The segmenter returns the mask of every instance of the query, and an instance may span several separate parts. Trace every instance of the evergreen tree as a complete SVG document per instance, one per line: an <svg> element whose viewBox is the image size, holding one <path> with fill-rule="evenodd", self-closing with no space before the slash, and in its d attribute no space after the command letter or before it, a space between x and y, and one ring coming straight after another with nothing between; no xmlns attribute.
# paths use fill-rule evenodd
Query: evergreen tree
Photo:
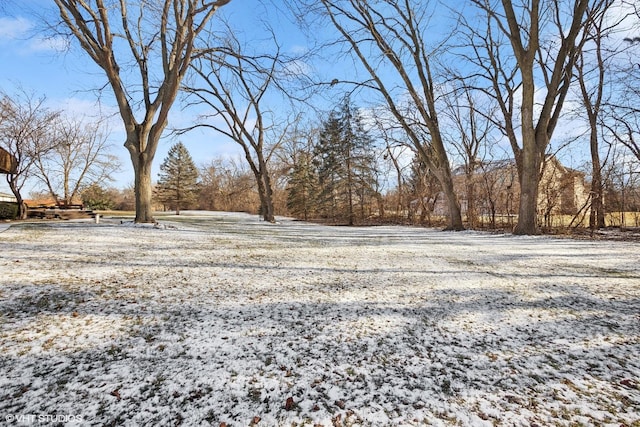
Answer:
<svg viewBox="0 0 640 427"><path fill-rule="evenodd" d="M360 207L360 219L365 217L365 207L376 194L376 165L374 153L373 140L364 128L361 118L347 97L344 101L339 111L332 112L322 128L314 152L320 190L318 200L318 209L325 217L340 218L346 218L350 226L356 221L356 207Z"/></svg>
<svg viewBox="0 0 640 427"><path fill-rule="evenodd" d="M315 206L317 198L317 178L310 153L303 152L298 154L288 180L287 187L287 207L291 213L297 217L301 217L305 220L308 220L315 210Z"/></svg>
<svg viewBox="0 0 640 427"><path fill-rule="evenodd" d="M341 119L334 110L323 124L316 144L314 148L314 153L313 163L316 169L318 180L318 191L316 201L316 209L321 217L336 219L342 209L340 186L341 178L344 171L340 162L341 152Z"/></svg>
<svg viewBox="0 0 640 427"><path fill-rule="evenodd" d="M196 201L198 189L198 179L199 175L198 170L184 144L179 142L172 146L160 167L159 179L156 190L157 199L164 204L176 210L176 215L180 215L180 209L188 206Z"/></svg>
<svg viewBox="0 0 640 427"><path fill-rule="evenodd" d="M96 183L95 183L82 190L82 201L86 208L97 210L110 210L115 208L116 204L116 190L111 189L107 189Z"/></svg>

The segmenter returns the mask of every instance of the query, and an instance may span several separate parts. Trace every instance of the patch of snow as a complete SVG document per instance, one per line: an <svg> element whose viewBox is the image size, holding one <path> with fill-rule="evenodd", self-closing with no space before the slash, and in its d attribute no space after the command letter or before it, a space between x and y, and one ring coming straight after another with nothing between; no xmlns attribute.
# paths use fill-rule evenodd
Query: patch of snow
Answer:
<svg viewBox="0 0 640 427"><path fill-rule="evenodd" d="M329 227L283 219L268 225L253 215L192 212L186 215L160 217L161 229L123 224L107 218L100 222L59 222L17 225L0 234L0 423L35 415L72 416L82 424L187 425L389 425L634 425L640 423L640 255L637 244L628 242L590 241L486 234L475 232L454 233L407 227Z"/></svg>

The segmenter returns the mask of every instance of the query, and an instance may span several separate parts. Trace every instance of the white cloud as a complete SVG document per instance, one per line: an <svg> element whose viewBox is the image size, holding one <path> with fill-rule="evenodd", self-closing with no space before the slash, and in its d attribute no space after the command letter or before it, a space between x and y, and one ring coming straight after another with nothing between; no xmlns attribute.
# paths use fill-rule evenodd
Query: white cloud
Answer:
<svg viewBox="0 0 640 427"><path fill-rule="evenodd" d="M13 40L24 37L26 36L28 31L34 26L28 19L20 17L16 18L0 17L0 40Z"/></svg>
<svg viewBox="0 0 640 427"><path fill-rule="evenodd" d="M289 77L303 76L307 75L311 73L311 66L307 63L303 61L299 60L294 60L287 63L281 70L282 75Z"/></svg>
<svg viewBox="0 0 640 427"><path fill-rule="evenodd" d="M90 119L103 119L108 118L108 122L110 126L117 125L121 126L121 122L117 116L117 107L102 104L94 99L85 99L73 97L68 97L68 98L52 100L52 108L62 110L71 117Z"/></svg>
<svg viewBox="0 0 640 427"><path fill-rule="evenodd" d="M290 47L290 52L296 54L305 54L309 52L309 51L308 47L301 45L294 45Z"/></svg>
<svg viewBox="0 0 640 427"><path fill-rule="evenodd" d="M23 54L31 52L61 52L67 50L68 46L68 41L63 37L54 36L50 37L33 37L30 33L34 26L30 20L20 17L16 18L0 17L0 43L12 43L19 42L15 45Z"/></svg>
<svg viewBox="0 0 640 427"><path fill-rule="evenodd" d="M612 35L615 38L622 38L637 32L638 27L635 7L632 2L627 3L623 1L622 3L614 4L609 8L605 17L605 25L610 26L617 25L617 31L614 31Z"/></svg>
<svg viewBox="0 0 640 427"><path fill-rule="evenodd" d="M47 38L37 38L32 40L29 44L29 50L39 52L46 51L63 52L67 50L69 45L68 40L62 37L49 37Z"/></svg>

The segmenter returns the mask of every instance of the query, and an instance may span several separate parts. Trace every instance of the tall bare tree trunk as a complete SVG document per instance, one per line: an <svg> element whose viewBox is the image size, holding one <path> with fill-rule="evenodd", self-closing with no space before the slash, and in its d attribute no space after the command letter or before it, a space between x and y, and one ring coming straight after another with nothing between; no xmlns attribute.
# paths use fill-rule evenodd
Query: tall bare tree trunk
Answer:
<svg viewBox="0 0 640 427"><path fill-rule="evenodd" d="M611 58L603 45L603 41L614 31L621 21L611 21L608 12L615 3L615 0L598 0L592 8L597 12L593 16L589 30L584 32L581 42L581 51L576 64L577 76L589 124L590 136L589 140L592 168L592 179L590 193L590 203L589 226L592 231L605 226L602 173L603 166L601 162L599 150L599 121L601 117L601 107L603 102L606 83L605 77L611 72L610 66L607 68L607 60ZM587 43L594 45L591 50L584 50Z"/></svg>
<svg viewBox="0 0 640 427"><path fill-rule="evenodd" d="M435 166L434 174L439 182L447 203L449 214L449 224L444 230L460 231L464 229L460 204L455 190L448 158L441 136L439 128L432 125L430 128L432 137L430 155L425 155L425 164Z"/></svg>
<svg viewBox="0 0 640 427"><path fill-rule="evenodd" d="M275 209L273 201L273 191L270 177L268 171L265 171L264 179L265 181L264 189L265 199L265 203L266 211L263 217L264 220L271 223L275 223Z"/></svg>
<svg viewBox="0 0 640 427"><path fill-rule="evenodd" d="M589 141L589 146L591 153L591 189L590 193L591 201L591 205L589 211L589 228L592 230L598 230L605 227L604 208L604 191L602 179L602 163L600 159L600 147L598 135L598 129L596 121L598 120L597 113L600 106L599 99L595 114L592 110L588 111L590 128ZM602 93L601 87L598 91Z"/></svg>
<svg viewBox="0 0 640 427"><path fill-rule="evenodd" d="M477 222L477 216L475 198L475 187L474 178L475 180L473 169L466 174L466 183L467 205L467 221L470 229L475 229Z"/></svg>
<svg viewBox="0 0 640 427"><path fill-rule="evenodd" d="M27 205L25 203L21 195L21 193L14 181L9 181L9 186L16 199L16 202L18 206L18 213L17 217L21 220L27 219L28 211Z"/></svg>
<svg viewBox="0 0 640 427"><path fill-rule="evenodd" d="M404 189L402 171L398 161L391 151L391 149L387 146L387 151L392 161L394 168L396 172L397 186L397 193L398 191L396 206L396 215L395 215L398 220L402 217L401 213L403 212L404 205L403 201ZM382 214L384 211L382 209Z"/></svg>
<svg viewBox="0 0 640 427"><path fill-rule="evenodd" d="M596 137L592 134L591 139L592 175L591 192L591 202L589 222L589 226L593 231L605 227L605 218L603 194L602 169L599 153L597 135Z"/></svg>
<svg viewBox="0 0 640 427"><path fill-rule="evenodd" d="M265 222L275 223L275 211L273 203L273 193L270 178L266 169L266 165L260 163L259 169L257 169L252 167L256 181L261 207L261 214Z"/></svg>
<svg viewBox="0 0 640 427"><path fill-rule="evenodd" d="M537 234L538 230L537 222L538 194L540 175L541 160L537 150L533 150L526 146L524 147L522 159L523 166L520 178L520 186L521 192L520 197L518 221L514 230L514 234L528 235Z"/></svg>
<svg viewBox="0 0 640 427"><path fill-rule="evenodd" d="M522 83L522 101L521 112L523 145L520 177L520 192L521 190L518 221L514 230L515 234L529 235L538 233L537 222L538 192L541 162L541 149L538 144L538 137L533 120L534 110L535 83L533 75L533 64L535 52L530 51L523 53L518 58L521 67ZM546 143L542 148L543 154L546 147Z"/></svg>
<svg viewBox="0 0 640 427"><path fill-rule="evenodd" d="M351 156L350 151L347 156L346 162L347 180L347 186L348 208L348 225L353 226L355 222L355 217L353 203L353 186L354 186L352 173Z"/></svg>
<svg viewBox="0 0 640 427"><path fill-rule="evenodd" d="M135 174L134 190L135 194L135 203L136 211L135 222L140 223L150 223L155 222L153 215L152 202L152 189L151 170L153 158L146 153L142 153L130 152Z"/></svg>
<svg viewBox="0 0 640 427"><path fill-rule="evenodd" d="M444 229L446 230L459 231L464 229L462 218L461 209L454 187L453 182L448 164L445 171L434 171L443 191L447 205L450 217L449 218L449 225Z"/></svg>

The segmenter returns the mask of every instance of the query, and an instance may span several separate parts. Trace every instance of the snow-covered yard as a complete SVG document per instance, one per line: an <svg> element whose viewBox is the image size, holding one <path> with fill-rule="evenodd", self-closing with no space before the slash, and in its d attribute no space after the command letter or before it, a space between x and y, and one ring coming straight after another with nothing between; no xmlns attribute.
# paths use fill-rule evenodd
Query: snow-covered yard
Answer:
<svg viewBox="0 0 640 427"><path fill-rule="evenodd" d="M0 233L0 425L36 425L53 422L88 425L212 425L219 426L364 425L368 426L415 425L541 426L554 425L640 426L640 247L638 243L525 237L398 227L347 228L322 226L284 220L271 226L245 214L221 214L164 218L164 228L126 226L117 221L20 224Z"/></svg>

